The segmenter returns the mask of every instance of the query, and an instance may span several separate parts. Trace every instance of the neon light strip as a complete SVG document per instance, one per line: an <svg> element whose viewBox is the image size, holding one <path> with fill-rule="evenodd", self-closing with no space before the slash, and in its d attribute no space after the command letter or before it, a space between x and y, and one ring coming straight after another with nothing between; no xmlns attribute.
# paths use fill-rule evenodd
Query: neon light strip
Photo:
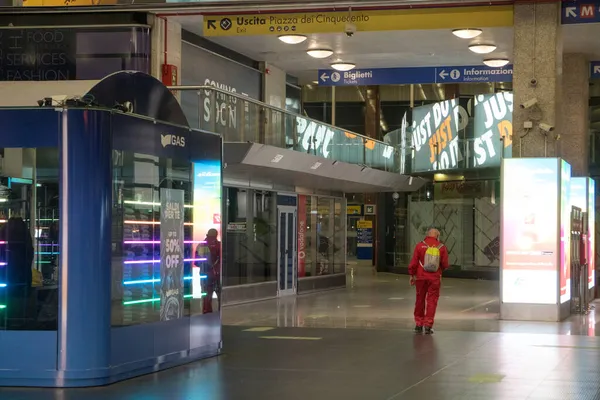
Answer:
<svg viewBox="0 0 600 400"><path fill-rule="evenodd" d="M6 241L0 241L0 244L6 244Z"/></svg>
<svg viewBox="0 0 600 400"><path fill-rule="evenodd" d="M160 298L154 298L150 299L136 300L123 302L123 305L129 305L147 303L160 302ZM191 293L190 295L185 295L182 297L187 298L192 298L192 297ZM202 293L201 296L206 296L206 293ZM3 307L1 306L0 306L1 309Z"/></svg>
<svg viewBox="0 0 600 400"><path fill-rule="evenodd" d="M153 264L160 263L160 260L128 260L123 262L125 263L123 264L148 264L152 263ZM191 259L184 259L184 262L194 262L207 261L207 258L195 258Z"/></svg>
<svg viewBox="0 0 600 400"><path fill-rule="evenodd" d="M136 280L129 281L125 281L124 280L123 285L148 284L146 283L156 283L160 282L160 279L156 278L156 279ZM186 276L188 277L184 277L184 281L187 280L192 280L192 276ZM202 275L201 274L200 279L206 279L207 277L206 275Z"/></svg>
<svg viewBox="0 0 600 400"><path fill-rule="evenodd" d="M122 243L126 244L160 244L160 241L146 240L127 240ZM184 241L184 244L204 244L207 242L205 241Z"/></svg>
<svg viewBox="0 0 600 400"><path fill-rule="evenodd" d="M57 255L60 253L57 251L55 252L37 252L34 254L43 255Z"/></svg>
<svg viewBox="0 0 600 400"><path fill-rule="evenodd" d="M5 266L8 264L5 262L0 262L0 266Z"/></svg>
<svg viewBox="0 0 600 400"><path fill-rule="evenodd" d="M6 305L1 305L0 303L0 309L5 309L6 307Z"/></svg>
<svg viewBox="0 0 600 400"><path fill-rule="evenodd" d="M125 224L145 225L160 225L160 221L140 221L130 220L126 220L122 222ZM194 224L192 223L184 223L185 226L193 226ZM200 223L195 224L197 225L200 225Z"/></svg>
<svg viewBox="0 0 600 400"><path fill-rule="evenodd" d="M124 204L140 205L155 206L160 207L161 205L161 203L152 202L134 201L124 201ZM193 208L193 206L191 205L184 205L185 208Z"/></svg>
<svg viewBox="0 0 600 400"><path fill-rule="evenodd" d="M4 283L0 283L0 288L8 287L6 286L8 285Z"/></svg>

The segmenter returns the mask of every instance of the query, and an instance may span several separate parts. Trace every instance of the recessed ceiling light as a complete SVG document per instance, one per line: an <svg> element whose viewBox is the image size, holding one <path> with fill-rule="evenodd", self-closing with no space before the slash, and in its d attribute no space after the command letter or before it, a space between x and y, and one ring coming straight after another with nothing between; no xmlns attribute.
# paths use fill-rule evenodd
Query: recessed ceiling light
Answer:
<svg viewBox="0 0 600 400"><path fill-rule="evenodd" d="M357 66L353 63L345 62L338 61L340 62L335 62L330 65L332 68L338 71L349 71L355 68Z"/></svg>
<svg viewBox="0 0 600 400"><path fill-rule="evenodd" d="M314 58L322 59L325 58L329 57L333 54L333 50L329 49L310 49L306 51L308 55Z"/></svg>
<svg viewBox="0 0 600 400"><path fill-rule="evenodd" d="M487 66L495 68L499 68L504 66L508 64L509 60L505 58L489 58L483 60L483 63Z"/></svg>
<svg viewBox="0 0 600 400"><path fill-rule="evenodd" d="M487 54L492 52L496 50L497 46L492 44L474 44L469 46L469 50L470 50L475 53L480 54Z"/></svg>
<svg viewBox="0 0 600 400"><path fill-rule="evenodd" d="M307 36L298 34L289 34L285 35L282 35L278 36L279 40L287 44L298 44L303 42L307 40Z"/></svg>
<svg viewBox="0 0 600 400"><path fill-rule="evenodd" d="M462 29L454 29L452 32L454 35L462 39L472 39L478 36L484 32L480 29L476 28L466 28Z"/></svg>

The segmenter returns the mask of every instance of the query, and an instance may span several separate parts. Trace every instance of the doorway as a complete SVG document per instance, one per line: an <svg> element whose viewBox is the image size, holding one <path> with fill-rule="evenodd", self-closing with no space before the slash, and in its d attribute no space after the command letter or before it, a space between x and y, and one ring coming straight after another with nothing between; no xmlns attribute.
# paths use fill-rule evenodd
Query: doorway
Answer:
<svg viewBox="0 0 600 400"><path fill-rule="evenodd" d="M297 271L296 246L297 242L296 237L296 207L288 206L278 206L278 296L287 296L296 294L297 282Z"/></svg>

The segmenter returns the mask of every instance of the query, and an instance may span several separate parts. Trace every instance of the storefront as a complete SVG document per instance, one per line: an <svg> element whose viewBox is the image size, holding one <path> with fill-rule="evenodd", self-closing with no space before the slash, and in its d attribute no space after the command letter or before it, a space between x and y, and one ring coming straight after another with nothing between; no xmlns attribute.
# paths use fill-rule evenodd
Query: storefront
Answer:
<svg viewBox="0 0 600 400"><path fill-rule="evenodd" d="M124 73L108 76L81 98L95 98L95 103L1 110L0 146L2 155L0 258L0 385L64 387L102 385L220 353L221 347L219 289L214 276L220 269L220 252L211 232L216 229L217 241L220 233L222 140L216 135L192 130L184 125L157 120L156 115L170 115L180 123L183 114L170 92L155 79L140 73ZM116 101L139 105L135 115L112 109ZM152 104L140 101L151 97L161 100Z"/></svg>

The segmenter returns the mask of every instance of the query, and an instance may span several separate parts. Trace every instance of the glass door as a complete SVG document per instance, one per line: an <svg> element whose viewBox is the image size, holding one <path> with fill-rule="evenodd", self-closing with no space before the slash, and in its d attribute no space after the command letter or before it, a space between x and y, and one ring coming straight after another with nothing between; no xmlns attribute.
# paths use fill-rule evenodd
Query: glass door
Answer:
<svg viewBox="0 0 600 400"><path fill-rule="evenodd" d="M296 208L289 206L278 206L278 296L296 295L297 268L296 249Z"/></svg>

